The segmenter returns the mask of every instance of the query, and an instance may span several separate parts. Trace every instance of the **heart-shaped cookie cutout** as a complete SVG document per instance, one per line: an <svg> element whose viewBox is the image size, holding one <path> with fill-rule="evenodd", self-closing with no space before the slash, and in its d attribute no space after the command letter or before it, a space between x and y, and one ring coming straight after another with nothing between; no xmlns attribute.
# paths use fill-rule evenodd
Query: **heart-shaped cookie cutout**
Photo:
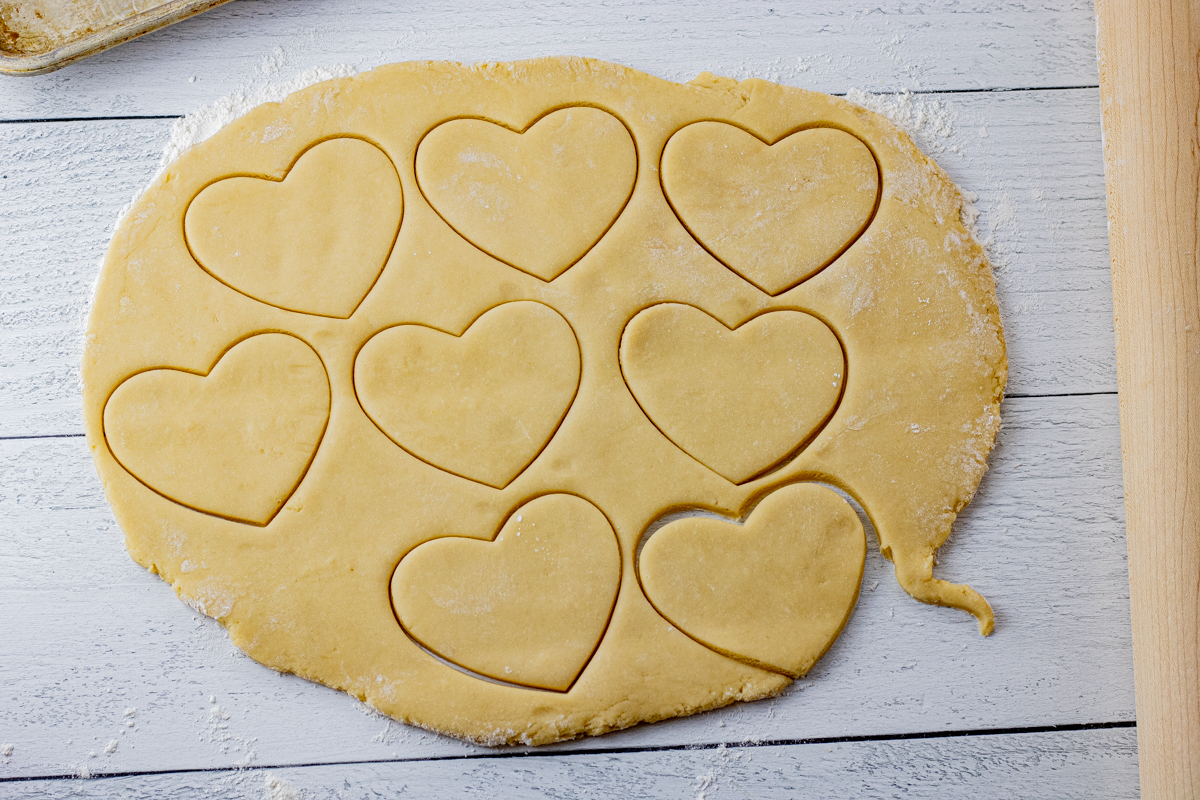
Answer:
<svg viewBox="0 0 1200 800"><path fill-rule="evenodd" d="M628 129L613 115L593 107L570 107L548 113L520 132L486 120L457 118L437 126L423 138L416 153L416 173L420 189L433 208L461 236L496 259L548 282L554 279L579 260L612 226L632 193L637 171L636 149Z"/></svg>
<svg viewBox="0 0 1200 800"><path fill-rule="evenodd" d="M838 129L821 127L796 132L770 144L736 126L717 121L698 121L679 130L668 141L662 154L661 177L669 203L694 238L722 263L772 297L790 289L832 262L857 239L873 217L880 188L880 174L873 154L859 138Z"/></svg>
<svg viewBox="0 0 1200 800"><path fill-rule="evenodd" d="M620 363L627 384L644 412L666 437L694 458L737 485L769 471L798 452L831 417L840 398L845 372L845 358L839 339L823 321L802 311L782 310L764 313L732 329L695 307L671 303L652 306L631 319L621 337Z"/></svg>
<svg viewBox="0 0 1200 800"><path fill-rule="evenodd" d="M497 488L504 488L526 468L548 443L572 403L580 381L580 354L574 331L561 315L539 302L521 301L499 305L479 317L459 336L420 325L400 325L380 331L363 346L355 362L354 381L361 406L378 428L404 450L438 468Z"/></svg>
<svg viewBox="0 0 1200 800"><path fill-rule="evenodd" d="M834 642L854 609L864 568L866 545L864 529L853 508L833 490L817 484L794 484L777 490L763 500L743 524L703 517L688 517L667 524L648 537L639 557L639 578L649 600L666 619L697 641L721 653L795 678L806 673Z"/></svg>
<svg viewBox="0 0 1200 800"><path fill-rule="evenodd" d="M186 212L184 226L188 246L197 262L213 277L237 291L259 301L291 311L347 319L367 295L383 269L398 234L403 208L402 190L395 167L382 150L363 140L343 137L326 140L305 151L281 180L247 176L228 177L210 184L193 199Z"/></svg>
<svg viewBox="0 0 1200 800"><path fill-rule="evenodd" d="M331 395L326 371L318 355L306 344L292 335L269 333L250 336L226 351L206 375L168 368L140 372L120 383L103 408L104 436L115 459L146 486L169 499L199 511L260 526L268 523L293 493L313 460L329 418Z"/></svg>
<svg viewBox="0 0 1200 800"><path fill-rule="evenodd" d="M620 583L620 555L616 537L605 516L594 505L574 495L554 494L536 498L513 512L493 541L455 537L439 538L420 545L403 558L391 578L391 597L396 616L410 636L431 652L470 671L502 681L565 692L583 670L603 635Z"/></svg>

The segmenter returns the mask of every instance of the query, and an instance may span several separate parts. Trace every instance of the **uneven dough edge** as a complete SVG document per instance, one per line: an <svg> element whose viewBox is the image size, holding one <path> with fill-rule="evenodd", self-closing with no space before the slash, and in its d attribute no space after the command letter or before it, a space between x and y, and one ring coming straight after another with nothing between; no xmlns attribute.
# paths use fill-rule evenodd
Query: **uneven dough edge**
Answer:
<svg viewBox="0 0 1200 800"><path fill-rule="evenodd" d="M861 503L874 524L883 555L894 563L897 581L911 597L922 602L965 610L976 618L981 635L988 636L994 631L994 614L987 600L969 586L933 578L937 551L949 536L958 513L972 500L987 470L987 456L993 447L1000 428L1000 407L1007 381L1008 365L994 274L984 249L963 221L964 200L960 190L938 164L921 152L908 134L881 115L837 97L827 97L828 103L848 112L855 122L852 130L870 144L881 162L892 160L878 146L886 142L902 164L882 164L885 184L881 206L889 200L919 209L953 232L963 299L968 312L977 315L975 337L986 356L979 365L981 382L979 397L982 403L974 415L959 420L970 434L956 446L960 458L940 473L940 489L922 503L911 503L901 514L884 515L870 497L874 488L846 474L845 456L856 449L841 441L835 457L828 457L828 444L843 437L833 424L782 473L829 482L847 491ZM730 94L741 104L740 113L749 114L757 103L779 102L780 95L812 93L755 79L737 81L702 72L691 84ZM775 298L782 301L796 294L806 298L839 266L845 267L860 240L837 261L802 285ZM840 119L829 120L836 126L846 125Z"/></svg>
<svg viewBox="0 0 1200 800"><path fill-rule="evenodd" d="M950 536L956 517L973 499L988 469L987 457L995 445L1001 422L1000 408L1004 397L1008 376L1007 349L996 291L995 276L986 252L963 221L965 200L960 189L937 163L927 156L909 139L908 145L912 153L941 184L941 189L935 196L939 207L937 213L958 230L970 253L967 263L974 268L965 275L972 293L994 331L994 342L999 351L993 366L991 395L981 416L982 424L974 431L977 449L954 496L948 499L949 510L933 529L926 545L897 549L891 545L882 551L894 563L897 581L909 595L922 602L964 610L976 618L981 636L990 636L994 630L994 612L987 600L969 586L934 578L932 573L936 563L936 552ZM863 111L880 118L882 124L888 124L877 112Z"/></svg>
<svg viewBox="0 0 1200 800"><path fill-rule="evenodd" d="M895 566L896 579L909 595L922 602L964 610L976 618L981 636L990 636L994 630L994 612L987 600L968 585L933 578L937 551L949 537L958 514L972 501L988 468L987 458L997 439L1001 421L1000 409L1008 379L1007 349L996 291L995 276L986 252L963 221L964 199L961 191L939 165L924 154L902 130L900 134L915 161L919 160L940 185L929 197L936 205L936 214L957 229L970 254L967 263L973 268L964 275L976 305L981 308L992 331L993 343L998 352L992 365L990 393L974 433L976 449L966 458L961 482L947 499L947 509L927 533L924 542L905 542L904 546L881 543L882 552ZM891 123L875 112L863 109L859 115L875 117L874 122L882 126Z"/></svg>
<svg viewBox="0 0 1200 800"><path fill-rule="evenodd" d="M914 507L893 515L875 515L867 498L877 489L857 478L840 475L842 460L829 458L821 446L838 439L837 431L826 431L796 462L749 489L761 493L784 482L807 477L831 482L855 496L872 516L884 554L895 563L897 581L917 600L964 609L979 618L981 633L991 632L991 608L972 589L933 579L934 554L949 535L956 515L971 500L986 470L986 458L999 428L999 407L1007 377L1007 362L993 276L984 252L960 221L962 198L945 173L917 150L908 137L881 117L837 99L754 80L739 82L702 76L695 83L707 85L703 91L726 95L725 115L734 120L747 106L753 111L754 93L765 93L779 103L779 93L813 105L833 108L848 128L857 120L867 131L885 140L933 177L925 197L908 199L942 220L961 235L972 270L961 273L970 305L986 319L999 354L991 353L991 387L954 476L931 501L932 513ZM623 699L600 709L538 719L530 726L493 724L447 715L435 720L403 710L393 694L378 691L369 681L336 676L336 670L298 668L288 661L288 651L266 647L234 603L226 605L205 600L204 590L182 567L183 559L161 549L163 538L148 538L130 522L136 503L100 453L97 465L133 559L173 584L177 593L198 609L222 621L237 646L266 665L344 690L395 718L439 732L490 745L518 743L541 744L616 730L637 724L713 709L739 701L775 696L791 682L781 676L762 672L705 699L648 710ZM642 81L659 88L667 83L621 67L582 59L543 59L500 65L409 64L382 68L358 78L330 82L341 85L407 71L433 70L457 79L475 77L514 84L540 69L593 81ZM97 311L94 305L84 360L85 417L88 440L94 452L105 448L98 423L108 376L93 367L107 346L97 338ZM244 137L283 113L326 102L338 92L329 84L318 84L279 103L262 107L233 124L229 137ZM157 201L166 201L176 188L169 185L177 174L174 167L162 175L129 213L130 220L152 212ZM111 245L105 267L135 250L139 239L154 233L123 225ZM715 505L735 508L743 495L714 490ZM809 299L820 299L824 290L813 287L794 294L792 302L806 306ZM119 299L120 287L102 279L97 296L106 295L111 304ZM243 540L237 546L248 552L255 544Z"/></svg>

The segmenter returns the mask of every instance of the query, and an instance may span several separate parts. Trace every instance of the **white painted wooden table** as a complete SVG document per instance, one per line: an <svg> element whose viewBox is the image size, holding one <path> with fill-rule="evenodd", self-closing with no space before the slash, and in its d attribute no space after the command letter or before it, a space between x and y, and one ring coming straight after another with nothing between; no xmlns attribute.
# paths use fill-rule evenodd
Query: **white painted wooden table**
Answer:
<svg viewBox="0 0 1200 800"><path fill-rule="evenodd" d="M877 0L856 10L842 0L734 2L435 2L431 0L242 0L48 76L0 80L0 745L0 797L707 797L1127 798L1139 794L1117 408L1093 21L1090 4L1056 0ZM980 229L991 243L1012 367L1001 439L982 487L942 554L939 575L978 588L997 608L996 634L981 640L967 614L918 604L903 595L877 551L869 557L862 598L845 633L814 671L780 698L535 751L484 749L389 722L343 694L265 669L236 652L221 627L177 601L169 587L128 559L83 440L77 377L82 327L98 266L118 211L154 173L173 119L229 93L287 79L307 67L347 63L360 68L405 59L510 59L562 52L615 60L666 78L685 80L702 70L739 77L756 76L829 92L913 90L915 106L954 116L953 133L928 132L920 141L965 190L979 194Z"/></svg>

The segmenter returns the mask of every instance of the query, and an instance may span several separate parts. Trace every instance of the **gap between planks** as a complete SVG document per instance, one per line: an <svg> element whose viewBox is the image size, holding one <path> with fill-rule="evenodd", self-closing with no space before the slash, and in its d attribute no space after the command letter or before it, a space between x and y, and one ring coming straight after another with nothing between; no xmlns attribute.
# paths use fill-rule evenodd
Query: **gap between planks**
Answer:
<svg viewBox="0 0 1200 800"><path fill-rule="evenodd" d="M1112 396L1118 395L1113 391L1095 391L1093 392L1067 392L1057 393L1053 392L1039 393L1018 393L1006 394L1003 399L1027 399L1077 397ZM19 441L28 440L84 438L86 433L70 433L68 434L44 434L22 435L0 435L0 441Z"/></svg>
<svg viewBox="0 0 1200 800"><path fill-rule="evenodd" d="M972 89L967 88L933 89L919 89L907 90L908 94L925 96L971 94L1061 91L1098 90L1098 84L1056 86ZM161 115L126 115L31 118L8 119L0 119L0 125L55 123L100 122L152 120L172 120L181 119L186 115L174 114ZM847 92L827 92L830 96L845 97ZM884 92L885 95L895 94L891 92Z"/></svg>
<svg viewBox="0 0 1200 800"><path fill-rule="evenodd" d="M668 80L686 82L703 70L736 78L756 77L827 91L853 86L873 91L959 87L972 90L1096 84L1095 22L1090 3L1044 0L1035 4L884 0L865 10L832 0L811 0L805 4L721 3L714 0L665 0L651 5L635 0L569 5L551 0L506 0L482 5L461 0L410 0L400 8L386 0L359 0L350 14L337 0L314 0L300 5L282 0L260 0L250 4L229 4L52 74L9 80L4 115L20 118L178 112L268 79L291 80L304 66L346 63L362 71L378 64L410 60L507 61L564 53L621 63Z"/></svg>
<svg viewBox="0 0 1200 800"><path fill-rule="evenodd" d="M1116 391L1098 100L1095 90L974 93L924 103L947 103L958 118L952 136L926 135L932 153L964 190L977 192L982 236L994 235L993 263L1010 355L1009 397L1073 395ZM169 120L124 121L0 126L0 170L6 179L0 191L15 203L10 227L0 230L0 313L11 322L0 333L0 348L9 359L0 372L0 403L12 412L0 421L0 437L79 433L78 367L84 320L99 260L107 246L116 212L156 172Z"/></svg>
<svg viewBox="0 0 1200 800"><path fill-rule="evenodd" d="M726 747L746 747L759 745L838 744L852 742L892 741L914 738L937 738L1064 731L1103 728L1130 728L1136 724L1131 720L1127 721L1027 728L988 728L949 732L868 735L860 737L833 737L802 739L781 739L759 742L741 743L737 742L725 743ZM696 745L654 745L610 750L593 748L564 751L560 750L542 751L528 754L541 757L580 753L596 752L600 754L695 750L717 748L723 745L705 743ZM1116 394L1110 391L1029 392L1009 394L1008 399L1071 397L1096 397ZM480 755L461 755L418 757L401 760L406 762L421 761L435 761L466 758L483 759L519 756L525 753L511 753L493 754L485 753ZM201 771L214 772L230 772L230 768L212 767L211 768L166 770L161 773L151 771L104 774L114 776L129 775L178 774ZM82 433L68 434L18 435L0 437L5 440L46 439L82 439ZM165 116L127 117L79 118L81 122L117 120L173 119L178 117ZM328 762L336 766L357 763L390 763L396 760L380 760L353 762ZM995 90L969 90L963 94L987 93ZM927 94L954 94L955 92L938 91ZM1063 87L1063 89L1089 89L1093 87ZM315 766L325 762L310 762ZM291 765L281 763L280 768ZM59 120L36 120L50 122Z"/></svg>
<svg viewBox="0 0 1200 800"><path fill-rule="evenodd" d="M943 577L967 580L994 602L1004 622L994 640L980 641L970 619L913 602L895 585L889 565L871 548L860 602L843 635L809 677L779 698L544 749L548 752L690 748L707 744L891 738L917 732L1005 730L1134 721L1115 396L1013 400L988 475L939 560ZM168 585L149 579L124 553L85 444L73 439L4 442L0 450L0 482L17 490L0 496L0 553L0 599L13 612L0 618L0 639L11 643L10 683L0 688L0 704L24 722L7 735L21 750L8 775L70 772L74 756L119 737L123 746L107 765L111 771L184 770L233 766L248 745L263 765L491 753L382 720L334 691L252 665L234 649L220 624L185 610ZM229 753L211 735L210 707L229 714ZM79 701L68 717L46 716L66 688ZM115 736L129 706L139 708L133 739ZM313 717L324 720L319 730L304 728Z"/></svg>
<svg viewBox="0 0 1200 800"><path fill-rule="evenodd" d="M709 750L758 748L883 742L1076 732L1136 728L1136 720L1092 723L1036 726L1009 728L916 732L911 733L730 742L612 748L577 748L569 751L522 749L509 751L403 758L348 761L320 761L236 767L99 772L90 775L88 779L106 779L130 777L209 773L249 772L288 768L341 767L382 764L409 764L454 761L491 761L507 759L530 759L598 755L606 756L645 753L694 752ZM0 783L20 783L45 780L66 780L79 778L75 773L52 774L8 777L0 777Z"/></svg>

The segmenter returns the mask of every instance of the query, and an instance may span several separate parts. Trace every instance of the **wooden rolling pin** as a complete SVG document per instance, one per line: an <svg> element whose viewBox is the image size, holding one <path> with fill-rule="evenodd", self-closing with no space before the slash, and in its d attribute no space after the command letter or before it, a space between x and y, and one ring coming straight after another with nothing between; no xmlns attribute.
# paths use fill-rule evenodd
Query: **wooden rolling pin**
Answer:
<svg viewBox="0 0 1200 800"><path fill-rule="evenodd" d="M1140 769L1143 798L1200 798L1200 314L1200 271L1198 267L1200 195L1200 141L1197 130L1200 107L1200 4L1184 0L1096 0L1096 12L1119 387Z"/></svg>

